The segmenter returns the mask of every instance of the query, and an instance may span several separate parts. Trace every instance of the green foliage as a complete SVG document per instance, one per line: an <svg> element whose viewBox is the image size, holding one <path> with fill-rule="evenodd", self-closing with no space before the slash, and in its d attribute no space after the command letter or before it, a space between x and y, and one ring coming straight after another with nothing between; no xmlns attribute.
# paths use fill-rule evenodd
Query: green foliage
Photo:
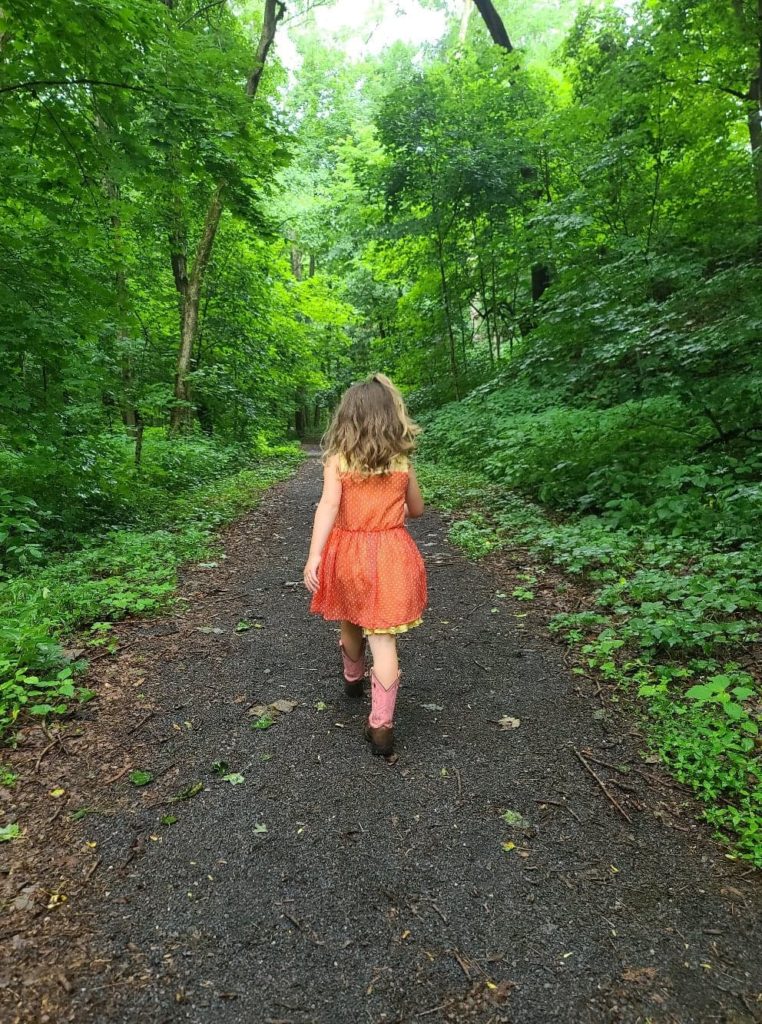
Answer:
<svg viewBox="0 0 762 1024"><path fill-rule="evenodd" d="M14 576L0 586L0 733L9 730L22 708L33 714L64 714L73 702L91 699L92 692L76 685L76 674L85 662L69 660L58 640L96 621L88 641L93 648L102 644L110 623L129 614L150 614L165 608L175 593L177 567L184 562L201 560L210 555L212 531L253 505L268 486L289 473L300 455L294 448L283 448L266 460L210 483L205 481L207 450L197 467L202 481L186 480L186 489L169 495L150 480L142 490L140 481L133 481L133 502L140 515L134 529L112 528L75 550L50 559L48 565ZM165 507L159 515L158 502L163 493ZM210 442L198 442L208 449Z"/></svg>
<svg viewBox="0 0 762 1024"><path fill-rule="evenodd" d="M10 824L0 827L0 842L4 842L19 838L21 834L20 826L16 823L10 823Z"/></svg>
<svg viewBox="0 0 762 1024"><path fill-rule="evenodd" d="M137 787L142 787L152 782L154 777L152 773L144 770L137 769L130 772L128 777L130 782Z"/></svg>
<svg viewBox="0 0 762 1024"><path fill-rule="evenodd" d="M709 805L705 816L741 855L761 865L762 773L756 753L761 692L758 681L735 662L718 660L722 652L759 641L762 632L761 546L754 533L760 512L758 489L748 485L758 471L758 454L726 456L718 472L718 454L694 452L689 462L668 463L675 455L670 433L652 437L639 474L634 461L626 472L627 490L639 498L624 502L622 482L608 460L619 441L616 436L591 447L588 432L569 430L569 423L579 423L579 409L558 405L546 409L542 394L536 396L542 428L527 433L542 440L521 450L521 466L509 480L544 503L539 505L495 482L495 437L514 437L513 419L527 427L526 396L509 387L505 396L479 396L446 408L429 419L420 474L427 499L460 512L449 536L474 557L503 545L520 544L585 580L593 589L591 610L555 615L550 624L576 646L585 666L616 684L635 689L643 702L650 741L667 765ZM564 451L563 486L547 485L537 467L547 465L550 450ZM565 506L568 493L589 494L591 476L599 491L599 511ZM512 592L520 600L532 599L530 578ZM737 515L733 509L733 494L743 504ZM567 517L559 521L553 506L563 509Z"/></svg>

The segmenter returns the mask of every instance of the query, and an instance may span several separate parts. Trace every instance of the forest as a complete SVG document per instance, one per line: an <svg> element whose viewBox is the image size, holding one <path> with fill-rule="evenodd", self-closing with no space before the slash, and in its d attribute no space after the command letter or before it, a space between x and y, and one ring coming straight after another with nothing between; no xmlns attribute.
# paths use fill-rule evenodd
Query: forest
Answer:
<svg viewBox="0 0 762 1024"><path fill-rule="evenodd" d="M451 516L450 538L475 560L515 544L532 553L536 568L513 594L529 604L551 567L588 594L583 608L557 613L550 627L576 651L577 669L637 700L649 749L704 802L706 820L734 855L762 865L762 769L759 762L762 515L762 0L420 0L419 14L444 24L442 37L418 43L397 38L350 54L345 36L320 30L319 17L332 3L272 0L2 0L0 24L0 729L7 744L30 715L50 722L98 696L80 682L88 657L110 647L114 621L163 608L174 595L179 565L208 558L216 529L239 515L300 462L300 441L317 441L342 390L370 371L384 371L400 386L423 429L418 464L428 500ZM369 34L388 4L370 4Z"/></svg>

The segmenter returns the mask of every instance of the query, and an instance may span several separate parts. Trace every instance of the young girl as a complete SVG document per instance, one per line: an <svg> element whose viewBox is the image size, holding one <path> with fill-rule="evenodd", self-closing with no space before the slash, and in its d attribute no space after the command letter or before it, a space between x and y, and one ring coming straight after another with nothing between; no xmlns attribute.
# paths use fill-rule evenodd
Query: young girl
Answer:
<svg viewBox="0 0 762 1024"><path fill-rule="evenodd" d="M405 527L405 516L418 517L424 512L423 499L409 458L419 428L410 420L400 393L385 375L376 374L346 390L324 439L324 482L322 496L316 510L310 550L304 571L304 583L313 595L310 611L320 613L328 620L340 620L345 693L362 698L366 639L372 652L371 712L364 730L375 754L391 754L394 744L394 712L400 677L395 636L419 624L427 599L425 567L417 547Z"/></svg>

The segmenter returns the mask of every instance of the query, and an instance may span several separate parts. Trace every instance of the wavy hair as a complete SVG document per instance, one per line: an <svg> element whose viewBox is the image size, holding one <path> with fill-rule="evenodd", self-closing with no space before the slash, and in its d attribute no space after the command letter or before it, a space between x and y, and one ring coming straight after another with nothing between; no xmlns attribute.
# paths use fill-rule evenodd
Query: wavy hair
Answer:
<svg viewBox="0 0 762 1024"><path fill-rule="evenodd" d="M343 455L351 471L363 474L389 471L396 456L409 455L415 447L415 438L421 431L409 416L401 393L384 374L376 373L349 388L343 396L322 441L323 461L334 455Z"/></svg>

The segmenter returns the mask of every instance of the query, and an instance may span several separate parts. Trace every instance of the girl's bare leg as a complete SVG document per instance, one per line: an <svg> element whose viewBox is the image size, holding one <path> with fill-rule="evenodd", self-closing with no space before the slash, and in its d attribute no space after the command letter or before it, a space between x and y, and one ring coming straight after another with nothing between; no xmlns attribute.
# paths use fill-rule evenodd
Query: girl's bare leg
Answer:
<svg viewBox="0 0 762 1024"><path fill-rule="evenodd" d="M346 620L341 620L341 639L344 650L349 658L354 661L360 658L362 647L362 629L355 624Z"/></svg>
<svg viewBox="0 0 762 1024"><path fill-rule="evenodd" d="M368 638L373 658L373 670L379 682L385 689L389 689L398 680L399 670L396 635L391 634L370 634Z"/></svg>

